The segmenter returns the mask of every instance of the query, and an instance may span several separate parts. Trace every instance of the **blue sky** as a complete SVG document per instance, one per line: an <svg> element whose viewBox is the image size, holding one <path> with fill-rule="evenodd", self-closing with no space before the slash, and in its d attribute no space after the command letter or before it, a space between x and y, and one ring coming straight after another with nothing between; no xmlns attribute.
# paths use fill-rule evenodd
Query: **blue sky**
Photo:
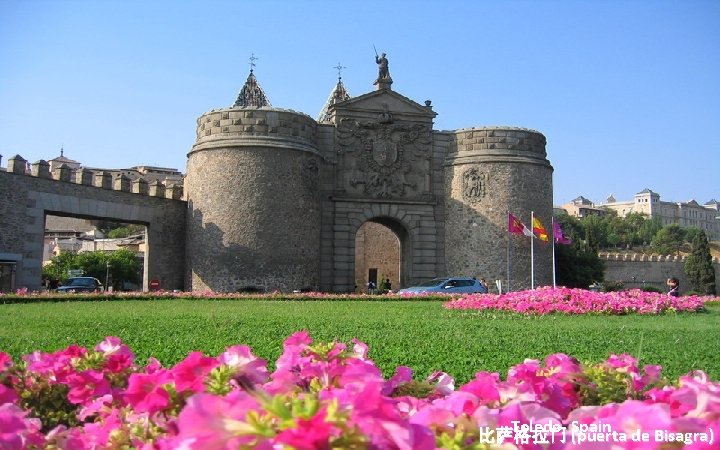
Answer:
<svg viewBox="0 0 720 450"><path fill-rule="evenodd" d="M377 74L373 46L388 55L394 90L421 103L430 98L437 116L434 128L444 130L493 125L519 126L538 130L547 136L548 157L554 168L554 202L558 205L581 195L600 203L611 193L625 200L647 187L661 194L663 200L676 201L720 199L720 1L373 1L78 1L0 0L0 152L5 167L8 157L18 154L31 162L56 158L62 145L67 156L89 167L123 168L141 164L185 169L186 156L194 141L196 117L211 109L230 106L247 76L251 53L258 57L255 74L274 107L297 110L316 118L336 80L338 61L344 66L343 79L352 96L370 92Z"/></svg>

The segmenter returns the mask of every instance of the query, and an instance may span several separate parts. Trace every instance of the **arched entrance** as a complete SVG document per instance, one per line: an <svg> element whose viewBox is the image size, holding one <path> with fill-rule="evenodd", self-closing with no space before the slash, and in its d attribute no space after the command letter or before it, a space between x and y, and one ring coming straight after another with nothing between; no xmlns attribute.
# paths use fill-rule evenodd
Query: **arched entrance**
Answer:
<svg viewBox="0 0 720 450"><path fill-rule="evenodd" d="M360 292L367 292L368 283L372 281L377 288L383 284L383 280L388 280L393 291L399 289L406 279L403 275L403 249L407 249L407 232L403 226L393 219L385 218L374 218L363 223L359 228L355 236L355 280L356 290Z"/></svg>

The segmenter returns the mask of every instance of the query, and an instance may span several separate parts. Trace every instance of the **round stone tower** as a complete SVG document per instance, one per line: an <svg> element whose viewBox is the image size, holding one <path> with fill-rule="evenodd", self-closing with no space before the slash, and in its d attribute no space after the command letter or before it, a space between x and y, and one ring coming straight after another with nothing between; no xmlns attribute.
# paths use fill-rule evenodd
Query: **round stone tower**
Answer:
<svg viewBox="0 0 720 450"><path fill-rule="evenodd" d="M317 125L313 119L303 114L271 107L251 72L234 106L205 113L197 121L197 139L188 155L185 189L188 206L188 221L186 286L193 291L231 292L251 288L286 291L307 288L317 289L319 284L320 219L319 170L321 159L316 143Z"/></svg>
<svg viewBox="0 0 720 450"><path fill-rule="evenodd" d="M509 127L482 127L454 131L457 151L449 153L445 162L446 216L446 266L449 274L470 275L486 278L490 283L498 279L503 280L503 288L507 290L508 278L512 290L552 284L552 167L546 157L546 139L541 133L528 129ZM534 284L531 278L531 239L524 235L508 234L508 211L532 230L531 213L537 217L548 232L549 239L547 243L535 238L533 243L534 263Z"/></svg>

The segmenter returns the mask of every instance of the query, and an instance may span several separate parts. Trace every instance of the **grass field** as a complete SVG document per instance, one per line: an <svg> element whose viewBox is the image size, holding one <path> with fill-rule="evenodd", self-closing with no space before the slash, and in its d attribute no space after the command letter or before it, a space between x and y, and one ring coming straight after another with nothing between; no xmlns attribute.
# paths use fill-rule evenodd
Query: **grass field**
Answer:
<svg viewBox="0 0 720 450"><path fill-rule="evenodd" d="M661 364L665 376L675 378L693 369L706 370L714 380L720 379L720 305L711 305L706 313L653 316L523 316L512 314L444 310L440 301L283 301L243 300L176 300L149 301L80 301L0 305L0 349L16 358L36 350L53 351L74 343L91 348L107 335L118 336L132 348L141 364L152 355L168 366L180 360L194 349L215 356L232 344L248 344L255 354L273 363L280 354L283 340L296 330L307 329L316 341L360 339L369 345L371 357L388 377L398 365L410 366L422 378L435 370L443 370L465 383L479 370L497 371L504 377L509 367L528 358L543 358L550 353L565 352L585 362L599 362L612 353L632 353L643 364Z"/></svg>

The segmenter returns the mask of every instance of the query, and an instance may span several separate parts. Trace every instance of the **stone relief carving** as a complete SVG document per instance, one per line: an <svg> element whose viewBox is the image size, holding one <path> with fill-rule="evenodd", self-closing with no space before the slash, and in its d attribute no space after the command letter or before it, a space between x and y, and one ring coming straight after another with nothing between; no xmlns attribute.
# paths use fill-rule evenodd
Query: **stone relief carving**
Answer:
<svg viewBox="0 0 720 450"><path fill-rule="evenodd" d="M470 168L465 171L462 176L462 196L464 200L472 203L480 201L486 196L486 187L487 175L476 168Z"/></svg>
<svg viewBox="0 0 720 450"><path fill-rule="evenodd" d="M355 164L346 168L350 173L348 179L350 187L361 190L364 194L383 199L408 196L408 187L414 192L424 193L429 191L429 185L412 177L414 164L417 169L414 173L421 173L428 170L421 163L429 160L431 149L430 131L428 125L396 123L388 110L387 106L383 105L384 111L379 113L376 121L361 122L347 118L342 119L338 126L338 153L355 154Z"/></svg>

